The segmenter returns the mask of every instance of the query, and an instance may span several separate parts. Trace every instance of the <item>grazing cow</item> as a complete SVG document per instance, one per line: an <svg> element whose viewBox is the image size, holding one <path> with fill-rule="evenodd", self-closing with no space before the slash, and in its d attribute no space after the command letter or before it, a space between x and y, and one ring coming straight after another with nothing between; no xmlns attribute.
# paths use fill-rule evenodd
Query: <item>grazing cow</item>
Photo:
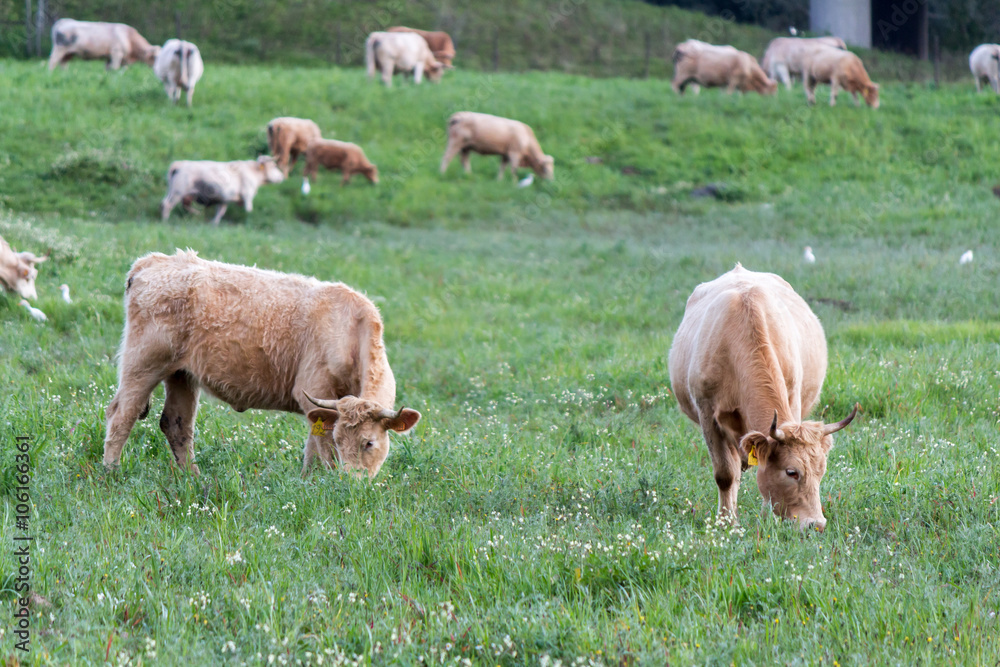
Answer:
<svg viewBox="0 0 1000 667"><path fill-rule="evenodd" d="M374 478L390 450L388 431L406 432L417 424L421 413L410 409L393 410L397 385L385 354L382 318L372 301L342 283L322 282L314 278L204 260L189 250L170 256L154 252L135 261L128 275L124 301L126 318L119 358L119 386L107 410L103 464L115 467L136 420L147 416L151 392L162 382L167 390L160 424L178 465L199 474L194 459L193 432L201 387L242 413L247 409L278 410L306 415L311 428L304 450L303 476L318 455L322 464L332 469L337 461L345 468Z"/></svg>
<svg viewBox="0 0 1000 667"><path fill-rule="evenodd" d="M134 28L125 24L81 21L65 18L55 22L52 27L51 34L53 46L48 65L50 71L76 57L86 60L97 59L107 61L106 68L112 71L139 61L152 67L160 50L160 46L153 46Z"/></svg>
<svg viewBox="0 0 1000 667"><path fill-rule="evenodd" d="M390 88L392 84L392 75L395 70L414 73L414 82L420 85L424 71L433 82L439 81L445 66L436 60L425 39L416 33L404 32L374 32L369 35L365 44L367 74L370 79L374 77L376 68L380 70L383 83Z"/></svg>
<svg viewBox="0 0 1000 667"><path fill-rule="evenodd" d="M983 84L987 82L994 92L1000 94L1000 44L983 44L978 46L971 52L969 60L970 69L975 80L977 92L981 92Z"/></svg>
<svg viewBox="0 0 1000 667"><path fill-rule="evenodd" d="M516 183L518 178L517 171L521 165L530 168L541 177L551 180L554 174L554 158L543 153L531 127L519 121L487 114L472 112L457 112L450 117L448 125L448 141L440 167L441 174L445 173L449 164L457 154L461 153L461 161L466 173L471 173L470 152L486 155L499 155L501 159L498 180L502 180L508 165Z"/></svg>
<svg viewBox="0 0 1000 667"><path fill-rule="evenodd" d="M673 60L675 69L672 87L679 94L683 94L686 86L693 83L704 87L725 87L730 94L737 90L743 93L751 91L764 95L773 94L777 88L777 83L768 78L753 56L728 45L721 46L709 44L698 40L690 39L678 45L673 52Z"/></svg>
<svg viewBox="0 0 1000 667"><path fill-rule="evenodd" d="M313 120L291 117L279 117L270 121L267 126L268 144L269 150L286 177L300 156L304 154L310 144L322 138L318 125Z"/></svg>
<svg viewBox="0 0 1000 667"><path fill-rule="evenodd" d="M751 272L738 265L731 271L694 289L668 355L671 386L683 413L700 425L709 450L719 491L719 514L736 523L736 506L741 471L758 464L757 483L762 497L780 517L797 520L800 527L825 528L819 489L826 467L827 455L833 443L831 434L849 425L858 408L836 425L803 420L818 400L827 367L827 348L822 326L810 308L785 280L774 274Z"/></svg>
<svg viewBox="0 0 1000 667"><path fill-rule="evenodd" d="M203 206L218 205L212 224L217 225L226 211L229 202L241 203L247 212L251 212L253 200L259 187L265 183L280 183L286 178L271 156L262 156L255 160L247 160L226 162L204 161L174 161L168 169L168 192L161 204L161 219L166 221L174 207L181 202L190 213L191 202L196 202Z"/></svg>
<svg viewBox="0 0 1000 667"><path fill-rule="evenodd" d="M371 183L375 184L379 183L377 167L369 162L362 149L355 144L347 142L331 140L320 140L312 143L306 152L305 157L304 179L302 189L303 194L308 194L310 190L309 179L317 176L319 165L331 170L340 170L343 174L342 185L346 185L354 173L362 173Z"/></svg>
<svg viewBox="0 0 1000 667"><path fill-rule="evenodd" d="M441 31L427 31L401 26L389 27L387 32L409 32L418 34L425 39L435 58L447 68L453 68L452 60L455 58L456 52L453 41L448 33Z"/></svg>
<svg viewBox="0 0 1000 667"><path fill-rule="evenodd" d="M182 92L186 92L187 106L191 107L195 86L202 76L204 71L204 64L198 48L195 44L177 39L170 39L162 47L153 66L155 75L163 82L166 93L171 101L176 103L179 99Z"/></svg>
<svg viewBox="0 0 1000 667"><path fill-rule="evenodd" d="M841 38L832 36L824 36L812 38L780 37L771 41L766 50L761 63L762 67L769 77L784 84L789 91L792 87L792 77L802 74L808 55L817 48L833 48L846 50L846 44Z"/></svg>
<svg viewBox="0 0 1000 667"><path fill-rule="evenodd" d="M36 265L47 260L47 256L38 257L27 251L15 252L4 239L0 236L0 283L6 291L15 293L25 299L38 299L35 283L38 271Z"/></svg>
<svg viewBox="0 0 1000 667"><path fill-rule="evenodd" d="M804 87L809 104L815 104L815 89L817 84L822 83L831 85L830 106L835 106L837 93L842 89L852 94L856 105L860 104L858 96L860 92L866 103L873 109L879 108L879 86L871 81L860 58L852 52L833 48L823 48L812 52L806 59L803 74Z"/></svg>

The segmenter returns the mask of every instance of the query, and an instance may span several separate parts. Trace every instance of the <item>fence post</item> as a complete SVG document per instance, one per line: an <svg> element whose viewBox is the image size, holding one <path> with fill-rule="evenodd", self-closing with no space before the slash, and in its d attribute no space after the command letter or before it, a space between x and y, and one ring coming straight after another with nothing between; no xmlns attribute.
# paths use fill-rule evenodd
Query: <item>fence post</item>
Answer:
<svg viewBox="0 0 1000 667"><path fill-rule="evenodd" d="M935 33L934 36L934 45L933 66L935 87L939 86L940 82L940 43L939 34Z"/></svg>
<svg viewBox="0 0 1000 667"><path fill-rule="evenodd" d="M37 0L37 9L35 25L35 48L36 56L40 56L42 53L41 43L43 30L44 30L45 13L45 0Z"/></svg>
<svg viewBox="0 0 1000 667"><path fill-rule="evenodd" d="M33 30L32 19L31 0L25 0L25 31L25 43L26 55L30 57L32 55L33 41Z"/></svg>
<svg viewBox="0 0 1000 667"><path fill-rule="evenodd" d="M338 20L335 25L335 64L338 66L342 66L342 23Z"/></svg>

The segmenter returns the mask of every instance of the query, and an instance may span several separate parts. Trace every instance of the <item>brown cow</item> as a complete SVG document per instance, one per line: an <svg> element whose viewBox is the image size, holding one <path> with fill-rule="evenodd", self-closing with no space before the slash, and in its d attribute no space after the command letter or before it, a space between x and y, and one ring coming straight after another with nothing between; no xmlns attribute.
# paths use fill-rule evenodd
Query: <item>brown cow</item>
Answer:
<svg viewBox="0 0 1000 667"><path fill-rule="evenodd" d="M322 138L318 125L313 120L291 117L279 117L270 121L267 126L268 143L269 151L286 177L298 159L300 155L304 154L311 143Z"/></svg>
<svg viewBox="0 0 1000 667"><path fill-rule="evenodd" d="M447 68L453 68L452 60L455 58L456 52L452 39L448 33L441 31L427 31L401 26L395 26L387 29L387 32L410 32L418 34L424 38L432 52L436 60L440 62Z"/></svg>
<svg viewBox="0 0 1000 667"><path fill-rule="evenodd" d="M778 82L783 82L789 91L792 87L792 77L802 74L806 61L810 54L818 48L832 47L846 51L846 44L841 38L833 36L811 38L787 37L778 37L771 41L766 50L761 62L762 67L769 77Z"/></svg>
<svg viewBox="0 0 1000 667"><path fill-rule="evenodd" d="M743 93L752 91L765 95L773 94L777 88L777 83L768 78L753 56L728 45L723 46L713 45L698 40L690 39L678 45L674 50L673 59L675 70L672 86L675 92L683 94L686 86L693 83L704 87L725 87L730 94L737 90Z"/></svg>
<svg viewBox="0 0 1000 667"><path fill-rule="evenodd" d="M499 155L501 159L498 180L502 180L508 165L515 181L517 181L517 170L521 165L530 168L543 178L552 180L554 172L554 158L543 153L531 127L519 121L487 114L472 112L457 112L450 117L448 125L448 142L439 170L444 175L451 160L461 152L461 160L466 173L472 172L469 157L471 152L487 155Z"/></svg>
<svg viewBox="0 0 1000 667"><path fill-rule="evenodd" d="M836 425L803 420L818 400L827 367L827 348L822 326L808 306L786 281L774 274L750 272L738 264L733 270L696 288L689 299L669 354L670 382L682 412L700 425L710 452L719 494L719 514L734 522L741 471L758 462L757 483L762 496L779 516L797 520L801 529L812 525L822 531L825 525L818 487L826 469L827 455L833 444L831 434L849 425L858 408Z"/></svg>
<svg viewBox="0 0 1000 667"><path fill-rule="evenodd" d="M369 299L343 284L323 282L307 277L203 260L193 251L178 251L173 257L154 252L135 261L128 275L125 294L126 319L120 352L118 390L106 411L105 466L118 466L123 447L136 420L148 414L150 394L161 381L167 390L160 424L178 465L199 474L194 461L193 434L200 387L242 412L251 408L305 414L311 427L304 451L303 476L318 454L322 464L332 468L337 460L346 469L376 476L389 451L388 431L406 432L417 424L421 413L410 409L392 410L397 387L385 353L381 315Z"/></svg>
<svg viewBox="0 0 1000 667"><path fill-rule="evenodd" d="M53 46L48 65L49 72L59 65L63 65L73 58L107 60L106 68L112 71L139 61L152 67L161 47L152 45L134 28L125 24L82 21L65 18L55 22L52 27L51 34Z"/></svg>
<svg viewBox="0 0 1000 667"><path fill-rule="evenodd" d="M15 252L1 236L0 239L0 284L6 291L15 293L25 299L38 299L35 283L38 271L35 265L47 260L47 256L39 257L30 252Z"/></svg>
<svg viewBox="0 0 1000 667"><path fill-rule="evenodd" d="M873 109L879 108L879 86L871 81L860 58L854 53L834 48L823 48L814 52L808 57L803 75L804 87L809 104L815 104L815 88L818 83L831 84L830 106L835 106L837 93L842 89L852 94L856 105L859 105L858 92L862 95L866 103Z"/></svg>
<svg viewBox="0 0 1000 667"><path fill-rule="evenodd" d="M346 185L353 174L359 173L365 176L371 183L375 184L379 183L377 167L369 162L362 149L355 144L347 142L331 140L320 140L312 143L306 152L302 192L307 195L310 190L309 179L317 176L319 165L331 170L339 170L343 173L342 185Z"/></svg>

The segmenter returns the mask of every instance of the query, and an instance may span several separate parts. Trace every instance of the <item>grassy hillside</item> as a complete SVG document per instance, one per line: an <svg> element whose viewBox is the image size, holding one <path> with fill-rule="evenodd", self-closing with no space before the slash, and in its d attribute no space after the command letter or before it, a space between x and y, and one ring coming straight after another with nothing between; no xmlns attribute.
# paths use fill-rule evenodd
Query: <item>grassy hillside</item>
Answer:
<svg viewBox="0 0 1000 667"><path fill-rule="evenodd" d="M459 68L487 71L553 70L594 76L669 77L672 72L670 60L674 45L690 37L714 43L730 43L759 57L776 33L754 26L673 7L655 7L637 0L513 0L501 3L478 0L468 1L404 2L400 0L331 3L324 0L302 0L292 3L269 0L230 0L202 2L154 0L138 3L124 3L119 0L48 0L50 17L122 21L134 26L154 44L179 35L198 43L208 63L266 61L303 65L334 64L348 67L362 65L364 39L370 32L401 24L449 31L456 41ZM864 57L875 79L922 81L932 78L932 65L894 54L867 52ZM24 55L24 3L0 0L0 18L10 26L0 34L0 55ZM948 80L968 76L967 53L945 55L941 75ZM41 55L46 57L51 49L48 22L41 37Z"/></svg>
<svg viewBox="0 0 1000 667"><path fill-rule="evenodd" d="M196 95L194 111L169 107L147 68L110 75L87 64L48 76L36 63L0 62L0 234L19 249L52 252L37 282L48 324L38 325L10 298L0 297L0 404L6 445L0 449L0 608L13 614L14 436L30 436L34 588L33 653L15 654L10 627L0 623L0 658L36 664L481 664L994 664L1000 657L1000 455L997 450L1000 256L996 239L996 98L956 86L887 85L882 110L804 106L803 95L674 97L663 81L595 80L557 74L489 75L460 71L439 86L379 88L357 70L212 66ZM194 247L205 257L346 281L380 304L401 403L424 413L413 437L397 439L381 475L369 484L333 472L298 479L305 423L293 415L254 411L239 414L205 397L195 430L200 479L173 470L157 421L163 398L157 390L149 420L137 423L117 473L102 471L103 410L113 394L124 274L137 255ZM839 420L857 400L864 409L854 425L837 435L822 488L827 532L801 534L763 509L751 470L744 476L738 530L714 524L717 493L702 435L678 410L667 380L667 353L690 290L736 263L784 275L821 317L830 343L830 367L815 417ZM384 176L378 188L325 173L305 200L295 179L261 189L253 214L233 213L216 229L199 216L155 217L170 159L252 157L263 146L265 122L280 113L314 117L327 134L361 143ZM556 181L521 189L494 181L497 159L473 156L474 175L436 173L446 115L462 107L514 115L533 124L544 148L556 156ZM695 186L722 182L722 198L692 199ZM69 283L75 303L62 303L56 286ZM817 253L815 266L800 261L806 243ZM971 247L977 259L961 268L957 257Z"/></svg>

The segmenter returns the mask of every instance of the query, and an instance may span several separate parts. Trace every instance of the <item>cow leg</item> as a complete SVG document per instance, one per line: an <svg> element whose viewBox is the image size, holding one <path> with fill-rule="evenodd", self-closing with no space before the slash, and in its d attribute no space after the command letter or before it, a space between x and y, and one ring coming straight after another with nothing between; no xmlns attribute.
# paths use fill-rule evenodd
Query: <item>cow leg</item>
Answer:
<svg viewBox="0 0 1000 667"><path fill-rule="evenodd" d="M160 419L159 425L166 437L178 466L189 471L198 476L200 472L194 461L193 436L194 426L198 407L199 387L185 371L179 371L164 381L166 392L164 409Z"/></svg>
<svg viewBox="0 0 1000 667"><path fill-rule="evenodd" d="M119 466L121 452L137 419L146 415L149 409L149 402L153 389L163 379L159 369L125 366L127 356L123 358L123 366L119 388L106 410L106 435L104 445L103 462L106 467Z"/></svg>
<svg viewBox="0 0 1000 667"><path fill-rule="evenodd" d="M194 88L187 88L186 95L186 102L189 109L192 105L192 101L194 92Z"/></svg>
<svg viewBox="0 0 1000 667"><path fill-rule="evenodd" d="M120 69L124 58L124 54L120 48L114 48L111 52L108 62L106 65L106 70L116 70Z"/></svg>
<svg viewBox="0 0 1000 667"><path fill-rule="evenodd" d="M520 154L514 153L509 156L510 167L510 171L514 180L515 184L518 182L518 171L520 160ZM502 171L501 173L501 179L502 177Z"/></svg>
<svg viewBox="0 0 1000 667"><path fill-rule="evenodd" d="M461 150L457 141L449 140L444 155L443 155L440 167L440 173L443 174L445 173L449 164L459 152Z"/></svg>
<svg viewBox="0 0 1000 667"><path fill-rule="evenodd" d="M353 172L345 168L343 171L343 175L341 185L342 187L348 184Z"/></svg>
<svg viewBox="0 0 1000 667"><path fill-rule="evenodd" d="M301 473L303 478L307 477L318 454L322 467L332 470L336 468L336 460L333 453L333 441L331 435L317 436L309 434L304 450L303 468Z"/></svg>
<svg viewBox="0 0 1000 667"><path fill-rule="evenodd" d="M54 46L48 62L48 71L54 71L55 67L61 64L64 54L64 49L58 46Z"/></svg>
<svg viewBox="0 0 1000 667"><path fill-rule="evenodd" d="M382 81L386 87L392 87L392 79L394 68L394 63L390 61L382 64Z"/></svg>
<svg viewBox="0 0 1000 667"><path fill-rule="evenodd" d="M423 71L423 64L418 62L414 69L414 83L419 85L422 81Z"/></svg>
<svg viewBox="0 0 1000 667"><path fill-rule="evenodd" d="M217 226L220 222L227 209L227 204L223 202L219 204L217 208L216 213L211 222L212 224ZM247 209L248 211L251 209Z"/></svg>
<svg viewBox="0 0 1000 667"><path fill-rule="evenodd" d="M835 106L836 102L836 98L840 88L837 77L832 77L830 84L831 88L830 99L830 103L829 103L831 107Z"/></svg>
<svg viewBox="0 0 1000 667"><path fill-rule="evenodd" d="M172 210L183 198L175 196L171 191L161 202L161 220L165 222L168 218Z"/></svg>
<svg viewBox="0 0 1000 667"><path fill-rule="evenodd" d="M509 164L509 158L505 155L501 155L500 165L497 178L498 181L502 181L505 175L506 170Z"/></svg>
<svg viewBox="0 0 1000 667"><path fill-rule="evenodd" d="M787 65L782 63L775 66L774 71L774 76L772 77L784 84L787 90L792 90L792 83L790 74Z"/></svg>
<svg viewBox="0 0 1000 667"><path fill-rule="evenodd" d="M809 76L803 73L803 85L808 104L811 105L815 104L815 92L816 80Z"/></svg>
<svg viewBox="0 0 1000 667"><path fill-rule="evenodd" d="M466 174L471 174L471 169L470 156L472 152L470 148L466 148L461 151L461 158L460 156L461 163Z"/></svg>
<svg viewBox="0 0 1000 667"><path fill-rule="evenodd" d="M719 494L718 515L738 524L736 507L742 467L740 458L735 448L727 442L727 437L717 422L711 409L702 408L699 415L704 437L709 449Z"/></svg>

